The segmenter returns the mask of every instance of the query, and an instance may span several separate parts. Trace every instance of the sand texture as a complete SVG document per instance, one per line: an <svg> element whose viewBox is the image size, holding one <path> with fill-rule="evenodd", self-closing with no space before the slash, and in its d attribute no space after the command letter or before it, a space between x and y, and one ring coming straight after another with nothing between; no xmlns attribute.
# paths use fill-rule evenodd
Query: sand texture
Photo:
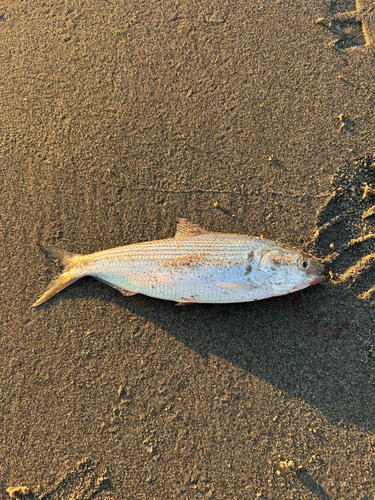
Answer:
<svg viewBox="0 0 375 500"><path fill-rule="evenodd" d="M0 499L23 498L38 500L155 499L371 500L375 495L375 11L371 0L190 0L172 1L70 0L0 2L0 360ZM291 295L247 304L178 306L139 295L128 297L91 278L83 278L39 308L30 307L61 270L39 252L37 244L55 245L73 253L89 253L112 247L173 236L178 217L187 218L209 230L255 235L286 243L325 259L329 273L324 283Z"/></svg>

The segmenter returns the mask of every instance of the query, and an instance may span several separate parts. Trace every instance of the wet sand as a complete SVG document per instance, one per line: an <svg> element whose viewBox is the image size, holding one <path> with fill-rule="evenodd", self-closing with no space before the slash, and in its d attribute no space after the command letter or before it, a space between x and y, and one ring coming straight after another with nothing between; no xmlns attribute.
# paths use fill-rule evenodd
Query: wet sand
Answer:
<svg viewBox="0 0 375 500"><path fill-rule="evenodd" d="M369 499L374 497L375 401L375 266L374 261L375 201L374 110L375 102L374 15L367 1L278 1L124 2L100 1L31 3L17 0L0 8L1 253L0 498L71 499L196 499ZM38 309L30 307L60 270L38 251L37 243L56 245L71 252L84 253L173 235L178 217L186 217L208 229L262 236L288 243L322 258L332 254L329 278L322 284L291 295L253 303L223 306L193 305L185 308L139 295L127 298L91 278L82 279Z"/></svg>

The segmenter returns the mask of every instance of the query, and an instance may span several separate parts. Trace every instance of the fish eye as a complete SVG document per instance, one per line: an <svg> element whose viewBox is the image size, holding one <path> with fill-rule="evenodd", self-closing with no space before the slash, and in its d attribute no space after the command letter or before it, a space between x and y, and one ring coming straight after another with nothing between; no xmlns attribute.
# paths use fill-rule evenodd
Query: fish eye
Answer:
<svg viewBox="0 0 375 500"><path fill-rule="evenodd" d="M310 263L309 260L303 257L300 257L298 260L298 265L304 269L308 269Z"/></svg>

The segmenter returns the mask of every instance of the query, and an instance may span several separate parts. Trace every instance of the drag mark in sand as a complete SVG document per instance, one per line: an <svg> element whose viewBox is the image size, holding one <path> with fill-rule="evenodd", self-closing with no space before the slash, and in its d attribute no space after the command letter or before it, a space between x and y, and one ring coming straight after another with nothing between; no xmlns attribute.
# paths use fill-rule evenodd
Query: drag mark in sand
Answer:
<svg viewBox="0 0 375 500"><path fill-rule="evenodd" d="M331 254L331 283L354 291L359 299L368 301L375 306L375 253L374 249L375 231L375 209L373 195L375 191L375 154L354 160L343 166L334 177L332 187L332 194L318 216L318 229L314 236L313 244L316 253L328 260L327 254Z"/></svg>
<svg viewBox="0 0 375 500"><path fill-rule="evenodd" d="M371 254L365 256L358 262L352 266L347 269L343 274L339 275L339 279L338 279L337 283L342 284L351 282L355 282L361 274L368 269L374 264L375 260L375 254Z"/></svg>

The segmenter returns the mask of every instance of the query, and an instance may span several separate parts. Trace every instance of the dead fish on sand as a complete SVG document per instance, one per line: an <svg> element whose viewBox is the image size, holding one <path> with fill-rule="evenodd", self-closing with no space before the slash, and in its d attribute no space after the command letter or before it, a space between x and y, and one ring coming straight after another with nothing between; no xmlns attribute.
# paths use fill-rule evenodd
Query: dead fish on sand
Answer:
<svg viewBox="0 0 375 500"><path fill-rule="evenodd" d="M175 301L180 304L193 303L232 303L253 301L290 293L321 282L323 278L324 266L319 260L305 253L267 239L255 238L244 235L209 232L185 219L179 219L176 233L173 238L128 245L87 255L72 254L56 248L42 249L49 257L57 259L65 266L61 275L51 283L48 289L32 306L38 306L77 280L85 276L91 276L113 287L127 296L138 293L161 299Z"/></svg>

